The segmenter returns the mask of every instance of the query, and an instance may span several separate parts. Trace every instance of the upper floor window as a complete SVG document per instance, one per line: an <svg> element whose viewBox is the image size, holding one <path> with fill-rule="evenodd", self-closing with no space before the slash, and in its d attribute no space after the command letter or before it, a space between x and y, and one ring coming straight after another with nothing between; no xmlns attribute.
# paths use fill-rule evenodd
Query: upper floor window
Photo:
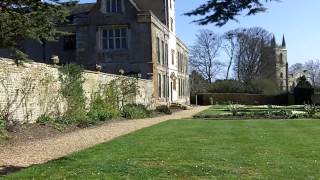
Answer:
<svg viewBox="0 0 320 180"><path fill-rule="evenodd" d="M112 29L107 29L103 30L103 49L113 50L114 49L127 49L128 47L128 29L126 28L116 28Z"/></svg>
<svg viewBox="0 0 320 180"><path fill-rule="evenodd" d="M160 65L161 61L161 57L160 46L160 39L161 38L157 37L157 43L156 41L157 45L156 43L157 49L157 54L158 62Z"/></svg>
<svg viewBox="0 0 320 180"><path fill-rule="evenodd" d="M165 66L168 66L168 60L169 56L168 51L168 44L166 41L165 46L165 50L164 48L165 54Z"/></svg>
<svg viewBox="0 0 320 180"><path fill-rule="evenodd" d="M123 5L122 0L106 0L106 12L109 13L122 13L123 11Z"/></svg>
<svg viewBox="0 0 320 180"><path fill-rule="evenodd" d="M165 42L163 41L161 41L161 53L162 51L161 55L162 59L161 60L161 64L164 65L165 65Z"/></svg>
<svg viewBox="0 0 320 180"><path fill-rule="evenodd" d="M174 30L174 22L173 18L169 18L171 19L170 24L172 33Z"/></svg>
<svg viewBox="0 0 320 180"><path fill-rule="evenodd" d="M172 50L172 65L176 64L175 63L175 50Z"/></svg>

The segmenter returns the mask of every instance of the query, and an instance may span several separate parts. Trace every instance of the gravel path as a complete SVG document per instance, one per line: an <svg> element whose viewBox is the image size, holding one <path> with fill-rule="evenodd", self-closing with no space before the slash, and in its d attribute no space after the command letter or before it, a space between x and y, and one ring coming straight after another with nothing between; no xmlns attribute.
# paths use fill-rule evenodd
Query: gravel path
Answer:
<svg viewBox="0 0 320 180"><path fill-rule="evenodd" d="M96 127L85 129L70 133L57 137L18 145L11 147L5 147L4 149L0 149L0 168L13 167L27 167L36 164L41 164L51 160L59 158L70 154L93 146L105 142L109 141L115 138L135 131L144 128L149 127L162 122L173 119L189 118L198 113L209 108L210 107L196 107L190 110L181 111L171 115L154 118L116 122Z"/></svg>

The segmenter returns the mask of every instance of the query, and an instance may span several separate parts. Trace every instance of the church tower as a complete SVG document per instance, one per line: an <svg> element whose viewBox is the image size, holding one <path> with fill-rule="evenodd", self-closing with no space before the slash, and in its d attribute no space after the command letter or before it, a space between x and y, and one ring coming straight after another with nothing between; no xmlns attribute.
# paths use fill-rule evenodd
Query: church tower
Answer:
<svg viewBox="0 0 320 180"><path fill-rule="evenodd" d="M288 68L287 53L285 37L284 35L283 37L281 45L282 46L277 46L274 48L275 58L275 70L276 76L275 76L277 84L278 84L279 90L288 92L289 88L288 87Z"/></svg>
<svg viewBox="0 0 320 180"><path fill-rule="evenodd" d="M270 43L270 46L266 47L263 52L262 55L262 62L261 77L267 79L271 80L271 81L276 83L277 86L281 92L287 92L289 91L288 72L288 65L287 56L286 41L284 35L282 41L281 45L277 44L275 36L273 36Z"/></svg>

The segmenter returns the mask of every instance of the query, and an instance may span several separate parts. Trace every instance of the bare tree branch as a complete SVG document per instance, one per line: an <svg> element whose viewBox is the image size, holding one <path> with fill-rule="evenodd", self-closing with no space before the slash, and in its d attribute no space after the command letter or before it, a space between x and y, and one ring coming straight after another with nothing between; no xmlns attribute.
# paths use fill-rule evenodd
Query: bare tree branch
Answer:
<svg viewBox="0 0 320 180"><path fill-rule="evenodd" d="M222 46L222 38L218 35L209 30L200 30L199 34L196 35L197 39L196 42L191 48L190 64L192 69L195 70L208 80L210 82L212 82L215 77L221 72L224 65L224 64L217 59L218 56Z"/></svg>

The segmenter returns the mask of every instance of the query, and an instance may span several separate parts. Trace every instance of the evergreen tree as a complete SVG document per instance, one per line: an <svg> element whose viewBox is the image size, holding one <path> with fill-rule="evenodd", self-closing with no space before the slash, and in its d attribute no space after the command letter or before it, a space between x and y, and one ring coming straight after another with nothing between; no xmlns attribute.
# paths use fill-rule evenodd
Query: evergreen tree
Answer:
<svg viewBox="0 0 320 180"><path fill-rule="evenodd" d="M212 23L213 23L218 26L222 26L226 24L227 22L231 20L235 20L236 22L236 16L240 15L241 12L246 11L246 15L254 15L260 12L262 12L266 11L266 9L263 2L277 1L279 0L210 0L205 4L203 4L196 9L185 14L185 15L192 16L206 16L204 17L194 21L200 25L206 25Z"/></svg>
<svg viewBox="0 0 320 180"><path fill-rule="evenodd" d="M38 42L51 41L63 34L63 32L56 29L56 25L60 23L66 22L66 18L68 15L67 5L68 6L72 5L77 2L71 1L63 3L58 0L49 0L45 1L39 0L0 0L0 48L7 48L13 51L17 55L22 55L23 53L17 49L19 49L18 45L21 40L30 39L38 41Z"/></svg>

